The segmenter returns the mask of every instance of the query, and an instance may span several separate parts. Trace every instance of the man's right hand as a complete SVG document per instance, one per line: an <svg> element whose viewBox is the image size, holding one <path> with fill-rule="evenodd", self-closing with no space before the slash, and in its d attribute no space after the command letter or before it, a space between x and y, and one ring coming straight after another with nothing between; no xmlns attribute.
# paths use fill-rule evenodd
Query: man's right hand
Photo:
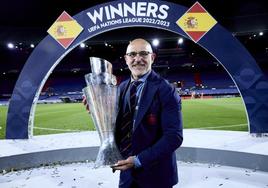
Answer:
<svg viewBox="0 0 268 188"><path fill-rule="evenodd" d="M87 103L86 97L83 95L82 98L83 98L82 102L85 107L86 105L86 109L89 113L90 112L89 107Z"/></svg>

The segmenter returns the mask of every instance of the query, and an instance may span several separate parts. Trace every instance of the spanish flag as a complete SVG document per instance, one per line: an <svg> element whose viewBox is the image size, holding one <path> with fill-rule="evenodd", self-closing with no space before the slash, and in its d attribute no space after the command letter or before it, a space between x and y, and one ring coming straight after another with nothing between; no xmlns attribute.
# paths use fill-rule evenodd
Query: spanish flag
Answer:
<svg viewBox="0 0 268 188"><path fill-rule="evenodd" d="M66 12L64 11L57 19L48 30L47 32L62 46L66 49L71 45L71 44L78 36L82 31L83 29L81 25L75 20Z"/></svg>
<svg viewBox="0 0 268 188"><path fill-rule="evenodd" d="M202 6L202 5L197 2L182 16L182 17L178 19L176 23L192 40L197 43L209 30L215 26L217 22Z"/></svg>

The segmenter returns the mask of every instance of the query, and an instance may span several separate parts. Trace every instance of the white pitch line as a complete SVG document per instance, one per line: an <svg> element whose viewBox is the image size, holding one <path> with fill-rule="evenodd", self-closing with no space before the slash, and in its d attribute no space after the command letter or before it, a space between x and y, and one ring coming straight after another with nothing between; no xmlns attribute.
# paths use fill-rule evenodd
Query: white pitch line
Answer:
<svg viewBox="0 0 268 188"><path fill-rule="evenodd" d="M63 129L48 128L40 127L34 127L34 129L47 130L51 131L55 131L70 132L80 132L85 130L79 130ZM196 129L212 129L231 127L237 127L245 125L249 125L247 124L237 124L233 125L229 125L221 126L207 127L193 128Z"/></svg>
<svg viewBox="0 0 268 188"><path fill-rule="evenodd" d="M84 130L78 130L64 129L60 129L50 128L38 127L34 127L34 129L46 130L55 131L70 132L80 132Z"/></svg>
<svg viewBox="0 0 268 188"><path fill-rule="evenodd" d="M219 126L209 127L195 128L198 129L207 129L210 128L208 129L220 128L233 127L237 127L245 125L249 125L247 124L234 124L236 125L231 125Z"/></svg>

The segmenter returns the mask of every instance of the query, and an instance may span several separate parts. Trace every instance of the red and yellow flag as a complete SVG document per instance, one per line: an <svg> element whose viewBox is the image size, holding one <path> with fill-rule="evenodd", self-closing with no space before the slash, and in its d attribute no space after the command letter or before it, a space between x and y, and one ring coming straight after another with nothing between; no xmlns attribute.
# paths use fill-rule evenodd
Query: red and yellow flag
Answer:
<svg viewBox="0 0 268 188"><path fill-rule="evenodd" d="M196 2L181 18L177 20L176 24L195 42L197 43L215 24L216 26L217 21L204 9L200 3Z"/></svg>
<svg viewBox="0 0 268 188"><path fill-rule="evenodd" d="M64 11L57 19L48 30L47 32L61 45L66 49L67 48L71 45L71 44L83 30L82 26L75 20L66 12Z"/></svg>

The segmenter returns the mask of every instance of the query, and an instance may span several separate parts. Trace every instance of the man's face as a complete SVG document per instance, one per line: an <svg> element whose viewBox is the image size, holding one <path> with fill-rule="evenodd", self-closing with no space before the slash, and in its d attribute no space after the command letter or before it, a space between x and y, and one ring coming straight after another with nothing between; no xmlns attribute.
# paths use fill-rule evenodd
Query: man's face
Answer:
<svg viewBox="0 0 268 188"><path fill-rule="evenodd" d="M150 45L146 41L140 40L135 40L129 44L125 57L126 64L127 64L129 69L131 72L134 79L137 79L151 70L151 67L155 57L155 55L156 54L152 53L152 49Z"/></svg>

